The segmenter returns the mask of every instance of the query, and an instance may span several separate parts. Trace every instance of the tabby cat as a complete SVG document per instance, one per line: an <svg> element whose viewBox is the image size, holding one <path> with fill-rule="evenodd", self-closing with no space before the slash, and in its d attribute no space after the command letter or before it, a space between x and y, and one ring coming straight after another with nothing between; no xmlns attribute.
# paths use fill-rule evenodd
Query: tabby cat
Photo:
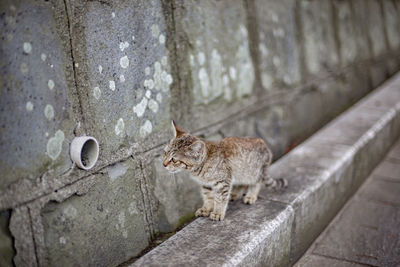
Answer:
<svg viewBox="0 0 400 267"><path fill-rule="evenodd" d="M169 172L173 173L183 170L189 171L193 176L202 186L203 206L195 212L196 216L203 216L218 221L224 219L229 200L239 198L244 195L243 202L247 204L253 204L257 199L260 188L263 183L271 187L285 187L288 183L283 179L273 179L268 176L268 168L272 160L272 153L263 140L259 138L249 138L231 137L225 138L218 142L212 142L203 140L186 132L179 127L172 121L174 137L164 149L165 153L163 164Z"/></svg>

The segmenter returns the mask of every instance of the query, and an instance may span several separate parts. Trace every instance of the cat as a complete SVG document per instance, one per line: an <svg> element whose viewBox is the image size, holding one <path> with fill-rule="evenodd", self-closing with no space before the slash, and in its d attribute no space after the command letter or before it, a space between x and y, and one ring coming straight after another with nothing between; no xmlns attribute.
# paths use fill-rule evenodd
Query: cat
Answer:
<svg viewBox="0 0 400 267"><path fill-rule="evenodd" d="M224 219L229 200L240 198L244 195L243 202L247 204L253 204L257 201L258 194L263 183L270 187L286 187L288 182L284 179L273 179L268 176L268 168L272 160L272 153L266 144L262 139L258 138L227 137L218 142L212 142L203 140L183 130L172 121L172 125L174 137L164 149L165 154L163 161L163 165L169 172L174 173L183 170L189 171L195 179L202 186L203 206L196 211L195 216L208 217L213 220L220 221Z"/></svg>

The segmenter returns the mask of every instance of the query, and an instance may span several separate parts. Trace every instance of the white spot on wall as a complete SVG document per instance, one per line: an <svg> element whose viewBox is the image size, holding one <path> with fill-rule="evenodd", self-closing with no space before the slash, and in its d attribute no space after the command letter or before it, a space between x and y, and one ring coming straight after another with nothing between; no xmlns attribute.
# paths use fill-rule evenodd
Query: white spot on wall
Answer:
<svg viewBox="0 0 400 267"><path fill-rule="evenodd" d="M41 56L41 60L44 61L45 61L47 57L45 53L42 53Z"/></svg>
<svg viewBox="0 0 400 267"><path fill-rule="evenodd" d="M101 95L101 91L99 87L94 87L93 92L94 97L95 97L98 101Z"/></svg>
<svg viewBox="0 0 400 267"><path fill-rule="evenodd" d="M129 47L129 44L126 40L125 42L120 42L119 47L121 51L125 51L123 50Z"/></svg>
<svg viewBox="0 0 400 267"><path fill-rule="evenodd" d="M30 112L33 110L33 106L34 107L32 102L30 101L29 100L26 104L26 110Z"/></svg>
<svg viewBox="0 0 400 267"><path fill-rule="evenodd" d="M279 19L276 13L272 13L271 16L273 22L278 22L279 20Z"/></svg>
<svg viewBox="0 0 400 267"><path fill-rule="evenodd" d="M117 122L117 124L115 126L115 134L118 135L122 134L122 133L124 130L124 122L122 118L120 118Z"/></svg>
<svg viewBox="0 0 400 267"><path fill-rule="evenodd" d="M208 75L205 69L206 68L201 68L199 71L198 77L200 81L201 90L203 97L208 97L209 93L209 87L210 83Z"/></svg>
<svg viewBox="0 0 400 267"><path fill-rule="evenodd" d="M151 97L151 91L149 90L147 90L145 94L146 97L149 98Z"/></svg>
<svg viewBox="0 0 400 267"><path fill-rule="evenodd" d="M144 138L149 134L152 132L152 123L148 120L146 120L144 124L140 127L139 133L142 138Z"/></svg>
<svg viewBox="0 0 400 267"><path fill-rule="evenodd" d="M132 202L129 204L128 211L130 215L139 214L139 212L136 206L136 203L134 202Z"/></svg>
<svg viewBox="0 0 400 267"><path fill-rule="evenodd" d="M274 56L273 59L273 63L275 67L279 67L281 63L280 58L278 56Z"/></svg>
<svg viewBox="0 0 400 267"><path fill-rule="evenodd" d="M156 90L161 90L165 92L167 92L169 89L169 82L173 83L172 82L172 75L171 78L168 78L168 74L167 72L162 70L160 62L159 63L158 61L154 63L154 69L155 69L153 77L154 81L154 86Z"/></svg>
<svg viewBox="0 0 400 267"><path fill-rule="evenodd" d="M230 68L229 66L229 74L232 80L236 80L236 70L235 68L231 66Z"/></svg>
<svg viewBox="0 0 400 267"><path fill-rule="evenodd" d="M132 36L132 40L134 41L135 40L135 36Z"/></svg>
<svg viewBox="0 0 400 267"><path fill-rule="evenodd" d="M164 44L165 42L165 36L162 34L160 34L159 39L160 44Z"/></svg>
<svg viewBox="0 0 400 267"><path fill-rule="evenodd" d="M228 75L224 74L226 75L223 75L223 79L222 77L223 83L225 86L229 84L229 79Z"/></svg>
<svg viewBox="0 0 400 267"><path fill-rule="evenodd" d="M126 229L125 228L122 232L123 237L126 238L128 237L128 233Z"/></svg>
<svg viewBox="0 0 400 267"><path fill-rule="evenodd" d="M142 117L145 112L148 102L149 101L145 98L143 98L140 103L133 107L133 111L138 117Z"/></svg>
<svg viewBox="0 0 400 267"><path fill-rule="evenodd" d="M160 103L162 102L162 94L160 93L159 92L156 96L156 100Z"/></svg>
<svg viewBox="0 0 400 267"><path fill-rule="evenodd" d="M109 88L113 91L115 91L115 82L112 80L110 80L109 83Z"/></svg>
<svg viewBox="0 0 400 267"><path fill-rule="evenodd" d="M55 85L54 81L50 79L48 82L48 88L51 90L53 90Z"/></svg>
<svg viewBox="0 0 400 267"><path fill-rule="evenodd" d="M125 78L123 74L121 74L119 78L121 83L125 82Z"/></svg>
<svg viewBox="0 0 400 267"><path fill-rule="evenodd" d="M61 152L62 148L62 144L64 140L65 137L63 132L61 130L57 130L57 131L55 134L55 136L50 138L47 144L46 151L47 155L53 160L57 159Z"/></svg>
<svg viewBox="0 0 400 267"><path fill-rule="evenodd" d="M273 33L274 37L283 37L285 34L284 30L281 28L276 28L278 29L273 29Z"/></svg>
<svg viewBox="0 0 400 267"><path fill-rule="evenodd" d="M29 54L32 52L32 45L28 42L24 42L23 45L23 49L24 53Z"/></svg>
<svg viewBox="0 0 400 267"><path fill-rule="evenodd" d="M265 57L269 55L269 52L265 44L264 43L260 43L259 45L259 49L262 55L263 56Z"/></svg>
<svg viewBox="0 0 400 267"><path fill-rule="evenodd" d="M223 84L222 80L224 65L223 67L222 59L220 55L216 49L213 49L211 53L210 68L210 80L212 84L210 92L210 96L209 100L210 100L214 99L222 94L223 88Z"/></svg>
<svg viewBox="0 0 400 267"><path fill-rule="evenodd" d="M151 26L152 36L156 38L156 36L157 38L160 32L159 27L159 26L155 24L154 24Z"/></svg>
<svg viewBox="0 0 400 267"><path fill-rule="evenodd" d="M120 64L122 68L127 68L129 65L129 60L127 56L125 56L120 59Z"/></svg>
<svg viewBox="0 0 400 267"><path fill-rule="evenodd" d="M269 89L271 86L273 82L273 81L272 77L268 74L264 72L261 76L262 84L265 89Z"/></svg>
<svg viewBox="0 0 400 267"><path fill-rule="evenodd" d="M78 68L79 67L79 63L75 63L75 67Z"/></svg>
<svg viewBox="0 0 400 267"><path fill-rule="evenodd" d="M60 244L65 245L66 243L66 241L65 236L64 238L63 236L59 238L59 240Z"/></svg>
<svg viewBox="0 0 400 267"><path fill-rule="evenodd" d="M190 55L190 64L192 67L195 66L194 56L191 54Z"/></svg>
<svg viewBox="0 0 400 267"><path fill-rule="evenodd" d="M128 168L128 167L121 163L117 163L108 167L107 168L108 175L111 181L113 181L119 177L123 175L127 172Z"/></svg>
<svg viewBox="0 0 400 267"><path fill-rule="evenodd" d="M145 75L150 75L151 69L150 71L150 67L146 67L145 70Z"/></svg>
<svg viewBox="0 0 400 267"><path fill-rule="evenodd" d="M112 18L115 18L115 13L113 11L111 14Z"/></svg>
<svg viewBox="0 0 400 267"><path fill-rule="evenodd" d="M147 80L145 80L143 84L144 84L144 86L150 89L153 89L155 85L153 80L151 79Z"/></svg>
<svg viewBox="0 0 400 267"><path fill-rule="evenodd" d="M101 65L99 65L98 68L99 73L101 74L103 69Z"/></svg>
<svg viewBox="0 0 400 267"><path fill-rule="evenodd" d="M167 66L168 62L168 60L167 56L163 56L161 60L162 67L163 66Z"/></svg>
<svg viewBox="0 0 400 267"><path fill-rule="evenodd" d="M290 76L286 74L285 76L284 74L283 81L287 84L291 84L292 81Z"/></svg>
<svg viewBox="0 0 400 267"><path fill-rule="evenodd" d="M48 131L47 133L46 131L45 136L48 137L49 135Z"/></svg>
<svg viewBox="0 0 400 267"><path fill-rule="evenodd" d="M28 65L25 63L21 63L20 67L20 71L24 74L28 72L29 70Z"/></svg>
<svg viewBox="0 0 400 267"><path fill-rule="evenodd" d="M201 66L205 63L206 57L205 59L205 54L203 52L199 52L197 58L199 65Z"/></svg>
<svg viewBox="0 0 400 267"><path fill-rule="evenodd" d="M52 63L50 66L52 69L54 67Z"/></svg>
<svg viewBox="0 0 400 267"><path fill-rule="evenodd" d="M155 113L157 113L159 108L159 106L157 102L155 100L151 99L150 100L148 104L149 108L149 109L153 111Z"/></svg>
<svg viewBox="0 0 400 267"><path fill-rule="evenodd" d="M171 75L169 74L167 74L165 78L165 82L166 81L168 85L171 85L173 81L173 79Z"/></svg>
<svg viewBox="0 0 400 267"><path fill-rule="evenodd" d="M51 120L54 116L54 110L52 105L48 104L45 107L44 111L45 117L49 120Z"/></svg>
<svg viewBox="0 0 400 267"><path fill-rule="evenodd" d="M64 208L63 212L66 218L68 218L72 219L76 217L78 213L76 208L70 204L69 204Z"/></svg>
<svg viewBox="0 0 400 267"><path fill-rule="evenodd" d="M244 42L240 46L236 54L236 60L238 68L238 77L237 96L240 97L251 93L253 86L254 78L254 71L248 47L248 39L244 39Z"/></svg>

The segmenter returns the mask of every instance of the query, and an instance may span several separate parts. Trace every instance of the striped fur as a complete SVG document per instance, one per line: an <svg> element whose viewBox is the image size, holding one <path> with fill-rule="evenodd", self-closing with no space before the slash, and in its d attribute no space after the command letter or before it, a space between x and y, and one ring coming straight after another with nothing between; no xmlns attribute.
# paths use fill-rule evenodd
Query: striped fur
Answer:
<svg viewBox="0 0 400 267"><path fill-rule="evenodd" d="M272 188L280 188L288 186L286 179L272 179L268 173L268 168L272 161L272 153L263 140L258 138L247 138L231 137L225 138L218 142L213 142L205 141L182 130L173 122L174 137L168 145L164 148L165 154L163 164L170 172L176 172L182 170L188 170L192 175L202 186L203 206L196 211L196 216L203 216L208 217L213 220L222 220L224 219L229 199L235 199L242 198L244 203L248 204L252 204L256 201L262 184Z"/></svg>

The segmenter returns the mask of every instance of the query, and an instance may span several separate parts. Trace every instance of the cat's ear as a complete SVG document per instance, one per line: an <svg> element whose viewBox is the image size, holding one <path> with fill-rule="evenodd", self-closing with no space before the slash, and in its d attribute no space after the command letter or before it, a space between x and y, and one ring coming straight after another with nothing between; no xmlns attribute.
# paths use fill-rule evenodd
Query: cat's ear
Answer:
<svg viewBox="0 0 400 267"><path fill-rule="evenodd" d="M206 151L205 150L205 144L203 141L199 140L190 145L190 153L193 158L197 161L201 161L202 160L204 155Z"/></svg>
<svg viewBox="0 0 400 267"><path fill-rule="evenodd" d="M181 136L186 133L185 131L178 126L176 124L174 120L172 120L172 128L174 133L174 137L176 138Z"/></svg>

